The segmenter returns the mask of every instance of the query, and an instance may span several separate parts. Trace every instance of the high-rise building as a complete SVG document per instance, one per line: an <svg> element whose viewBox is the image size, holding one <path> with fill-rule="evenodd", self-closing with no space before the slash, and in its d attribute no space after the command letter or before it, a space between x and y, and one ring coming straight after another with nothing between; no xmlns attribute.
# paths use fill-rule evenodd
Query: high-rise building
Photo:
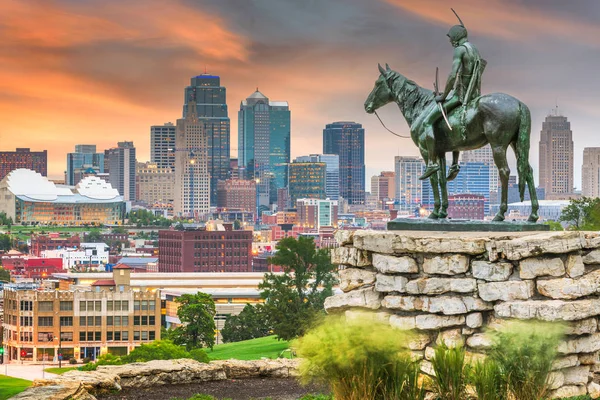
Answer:
<svg viewBox="0 0 600 400"><path fill-rule="evenodd" d="M570 123L565 116L558 115L558 110L555 110L554 115L548 115L542 125L539 147L539 186L544 188L547 199L571 194L574 190L573 149L573 141Z"/></svg>
<svg viewBox="0 0 600 400"><path fill-rule="evenodd" d="M43 176L47 176L47 149L39 152L31 152L29 148L16 148L15 152L9 151L4 151L0 152L0 181L12 171L18 169L29 169L38 172Z"/></svg>
<svg viewBox="0 0 600 400"><path fill-rule="evenodd" d="M105 154L108 158L107 163L109 166L109 180L112 187L118 190L123 197L125 201L136 201L136 149L132 141L126 141L124 142L118 142L118 146L107 150Z"/></svg>
<svg viewBox="0 0 600 400"><path fill-rule="evenodd" d="M255 212L256 210L256 182L252 180L229 179L229 180L218 182L217 190L218 196L217 207L221 208Z"/></svg>
<svg viewBox="0 0 600 400"><path fill-rule="evenodd" d="M395 167L395 198L398 205L398 209L404 211L412 211L417 207L421 205L423 201L423 193L422 188L424 183L418 179L423 173L425 166L424 162L420 157L400 156L396 156L394 161Z"/></svg>
<svg viewBox="0 0 600 400"><path fill-rule="evenodd" d="M296 162L289 164L289 197L292 208L294 208L298 199L303 198L325 199L326 195L325 189L326 179L326 163Z"/></svg>
<svg viewBox="0 0 600 400"><path fill-rule="evenodd" d="M287 166L290 161L290 143L291 121L289 105L284 101L271 101L263 94L257 90L241 103L238 115L238 160L240 171L240 177L247 179L255 179L258 183L259 201L261 206L276 203L277 189L287 187Z"/></svg>
<svg viewBox="0 0 600 400"><path fill-rule="evenodd" d="M485 146L478 149L468 151L461 153L461 162L482 162L490 166L490 192L499 192L499 173L493 158L493 153L490 145L489 144Z"/></svg>
<svg viewBox="0 0 600 400"><path fill-rule="evenodd" d="M364 130L361 124L353 122L347 122L341 121L327 124L323 132L323 152L326 154L335 154L339 156L339 164L340 196L347 200L350 205L355 204L365 204L365 151Z"/></svg>
<svg viewBox="0 0 600 400"><path fill-rule="evenodd" d="M229 179L230 147L230 122L226 100L226 88L220 84L220 77L206 73L191 78L191 84L185 88L185 102L183 108L183 118L185 119L189 110L188 104L193 97L195 104L195 113L199 121L201 121L207 138L207 170L210 177L210 205L217 205L217 181Z"/></svg>
<svg viewBox="0 0 600 400"><path fill-rule="evenodd" d="M91 169L100 173L105 173L105 153L96 153L96 145L90 145L80 144L75 146L75 153L67 153L67 161L66 184L74 186L78 184L85 171Z"/></svg>
<svg viewBox="0 0 600 400"><path fill-rule="evenodd" d="M308 199L298 199L296 207L298 223L302 226L318 229L324 226L330 226L337 227L338 221L338 200Z"/></svg>
<svg viewBox="0 0 600 400"><path fill-rule="evenodd" d="M395 183L395 173L392 171L382 171L380 174L371 178L371 194L376 197L377 204L379 208L383 207L385 201L393 200L396 194Z"/></svg>
<svg viewBox="0 0 600 400"><path fill-rule="evenodd" d="M600 147L593 147L589 148L584 148L583 155L582 178L582 195L588 197L600 197Z"/></svg>
<svg viewBox="0 0 600 400"><path fill-rule="evenodd" d="M158 206L163 205L172 205L174 200L174 195L175 173L171 167L163 168L159 167L156 163L147 162L147 163L137 163L136 180L137 185L136 190L136 200L145 202L148 205L154 205Z"/></svg>
<svg viewBox="0 0 600 400"><path fill-rule="evenodd" d="M175 151L174 153L175 143L176 128L173 123L169 122L162 125L155 125L150 127L151 134L150 153L150 162L156 164L158 169L163 169L168 168L173 169L175 160Z"/></svg>
<svg viewBox="0 0 600 400"><path fill-rule="evenodd" d="M210 185L209 181L208 166L207 136L204 128L205 124L199 120L196 113L197 108L194 99L187 100L188 108L185 119L177 119L175 149L175 179L174 202L174 216L186 216L196 218L207 213L209 209ZM189 95L194 96L194 90Z"/></svg>
<svg viewBox="0 0 600 400"><path fill-rule="evenodd" d="M339 168L339 156L335 154L312 154L307 156L300 156L295 159L296 162L321 162L326 164L326 197L332 200L338 200L340 191Z"/></svg>

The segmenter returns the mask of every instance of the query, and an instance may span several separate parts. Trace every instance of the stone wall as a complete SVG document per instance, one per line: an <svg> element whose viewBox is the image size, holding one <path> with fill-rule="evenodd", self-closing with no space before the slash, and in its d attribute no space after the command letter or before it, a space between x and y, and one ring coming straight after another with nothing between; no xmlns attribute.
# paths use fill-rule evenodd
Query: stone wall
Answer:
<svg viewBox="0 0 600 400"><path fill-rule="evenodd" d="M556 321L567 321L568 337L558 348L560 355L552 375L552 399L589 393L594 398L600 398L600 386L595 382L600 376L600 332L597 327L600 309L600 234L578 232L512 233L465 233L378 231L337 231L336 238L341 247L332 250L332 261L340 266L340 288L344 293L328 298L325 305L328 312L344 312L348 319L368 311L370 317L388 323L394 328L417 331L416 338L408 345L418 358L423 358L422 368L425 373L433 373L430 361L436 343L444 342L450 346L464 345L471 356L484 353L490 345L490 338L484 333L509 319Z"/></svg>

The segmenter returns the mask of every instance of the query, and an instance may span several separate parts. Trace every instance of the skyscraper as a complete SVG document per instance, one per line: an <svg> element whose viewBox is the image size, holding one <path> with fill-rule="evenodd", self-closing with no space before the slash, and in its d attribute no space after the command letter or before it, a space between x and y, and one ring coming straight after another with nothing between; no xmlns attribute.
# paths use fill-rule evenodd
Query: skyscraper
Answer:
<svg viewBox="0 0 600 400"><path fill-rule="evenodd" d="M169 207L173 203L174 185L174 173L172 168L159 168L156 163L147 162L137 164L136 177L136 200L142 201L151 206Z"/></svg>
<svg viewBox="0 0 600 400"><path fill-rule="evenodd" d="M349 204L365 204L365 154L364 129L360 123L341 121L327 124L323 132L323 152L326 154L337 154L339 157L340 196L348 200Z"/></svg>
<svg viewBox="0 0 600 400"><path fill-rule="evenodd" d="M163 169L167 168L174 169L175 153L173 149L175 145L176 128L174 124L169 122L162 125L151 126L150 161L151 163L156 164L157 169Z"/></svg>
<svg viewBox="0 0 600 400"><path fill-rule="evenodd" d="M374 195L377 201L378 207L383 207L386 200L393 200L396 194L395 183L395 173L392 171L382 171L380 174L371 178L371 195Z"/></svg>
<svg viewBox="0 0 600 400"><path fill-rule="evenodd" d="M109 166L109 181L112 187L118 190L119 194L123 197L125 201L136 201L136 150L133 142L126 141L124 142L118 142L118 147L109 149L105 153L108 157L107 162Z"/></svg>
<svg viewBox="0 0 600 400"><path fill-rule="evenodd" d="M288 103L284 101L271 101L257 89L253 94L241 102L238 114L238 159L241 177L245 179L254 179L258 181L259 203L263 205L276 202L277 194L277 189L287 187L287 166L290 161L290 153L291 115Z"/></svg>
<svg viewBox="0 0 600 400"><path fill-rule="evenodd" d="M33 170L39 173L43 176L47 176L47 150L39 152L31 152L29 148L16 148L16 151L6 151L0 152L0 180L1 180L12 171L16 169L21 169L21 168Z"/></svg>
<svg viewBox="0 0 600 400"><path fill-rule="evenodd" d="M600 147L594 147L590 148L584 148L583 153L582 180L582 195L588 197L600 197Z"/></svg>
<svg viewBox="0 0 600 400"><path fill-rule="evenodd" d="M332 200L338 200L340 191L339 184L340 184L339 177L339 156L335 154L312 154L307 156L300 156L295 159L295 162L321 162L326 164L326 197Z"/></svg>
<svg viewBox="0 0 600 400"><path fill-rule="evenodd" d="M210 177L210 205L217 205L217 181L228 179L230 156L230 122L226 100L226 88L220 85L220 77L206 73L191 78L191 84L185 88L185 93L183 111L183 119L187 117L190 99L195 99L195 113L199 121L203 123L203 127L207 140L207 170Z"/></svg>
<svg viewBox="0 0 600 400"><path fill-rule="evenodd" d="M461 155L462 157L462 162L482 162L490 166L490 186L489 188L490 192L499 192L499 175L498 170L495 164L491 147L489 144L485 146L478 149L463 152Z"/></svg>
<svg viewBox="0 0 600 400"><path fill-rule="evenodd" d="M189 92L192 98L187 100L188 108L185 119L177 119L175 149L175 178L174 211L175 216L184 216L196 218L208 212L210 208L209 204L210 190L208 163L207 135L204 128L205 124L198 119L196 103L193 98L195 91Z"/></svg>
<svg viewBox="0 0 600 400"><path fill-rule="evenodd" d="M548 115L542 125L539 147L539 186L545 189L547 199L551 199L572 193L574 188L573 153L573 146L572 133L569 122L565 116L558 115L558 110L555 110L554 115Z"/></svg>
<svg viewBox="0 0 600 400"><path fill-rule="evenodd" d="M105 153L96 153L96 145L79 144L75 146L75 153L67 153L67 162L66 185L77 185L82 176L81 172L90 169L101 173L105 172L105 165L104 161Z"/></svg>
<svg viewBox="0 0 600 400"><path fill-rule="evenodd" d="M325 199L326 175L326 164L315 162L296 162L289 164L289 195L292 208L296 206L296 201L302 198Z"/></svg>
<svg viewBox="0 0 600 400"><path fill-rule="evenodd" d="M395 197L398 204L398 209L404 211L412 211L417 207L422 204L423 198L423 186L429 182L420 181L419 178L422 174L425 168L425 163L420 157L400 156L396 156L394 160L395 168Z"/></svg>

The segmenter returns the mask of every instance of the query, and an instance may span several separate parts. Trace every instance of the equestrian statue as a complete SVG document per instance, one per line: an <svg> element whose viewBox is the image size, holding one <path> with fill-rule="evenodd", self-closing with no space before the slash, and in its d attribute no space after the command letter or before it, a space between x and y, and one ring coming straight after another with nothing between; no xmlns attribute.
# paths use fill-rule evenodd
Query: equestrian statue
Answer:
<svg viewBox="0 0 600 400"><path fill-rule="evenodd" d="M455 11L460 24L452 27L447 35L454 49L452 69L443 90L438 92L437 73L433 91L423 88L401 74L378 64L380 75L364 105L367 113L376 113L377 109L393 101L397 103L410 128L411 138L418 148L427 166L420 179L430 179L434 196L434 208L429 217L433 219L446 218L448 205L447 181L455 178L459 172L459 151L473 150L490 144L501 182L501 199L498 213L494 216L494 221L503 221L507 210L509 170L506 154L508 147L512 147L517 159L518 184L520 196L523 202L526 185L529 191L532 209L528 221L537 222L539 206L529 159L531 121L529 108L516 98L503 93L481 94L481 79L486 63L475 46L468 41L467 30ZM446 152L452 152L452 163L446 176Z"/></svg>

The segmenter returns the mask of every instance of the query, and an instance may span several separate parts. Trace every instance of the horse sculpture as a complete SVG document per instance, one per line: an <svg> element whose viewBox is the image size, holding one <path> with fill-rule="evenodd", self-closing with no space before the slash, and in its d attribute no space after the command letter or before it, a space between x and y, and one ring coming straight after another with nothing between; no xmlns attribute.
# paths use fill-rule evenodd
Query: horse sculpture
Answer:
<svg viewBox="0 0 600 400"><path fill-rule="evenodd" d="M501 200L499 210L493 221L503 221L508 207L508 184L510 171L505 153L510 145L513 149L517 159L518 184L521 202L524 198L525 186L528 186L531 202L531 213L527 221L537 222L539 207L529 157L531 118L528 107L516 98L502 93L494 93L478 97L466 105L455 110L448 115L449 123L453 130L449 129L444 120L438 121L435 126L435 133L437 157L440 161L440 170L429 178L434 193L434 208L429 217L435 219L447 217L448 200L446 168L446 153L477 149L489 143L492 149L494 161L498 169L501 183ZM432 91L421 87L401 74L392 70L387 64L385 69L379 65L380 75L375 84L364 105L367 113L373 113L379 108L393 101L397 103L409 127L428 108L434 106L435 99ZM417 131L411 130L411 137L427 164L429 157L424 142Z"/></svg>

